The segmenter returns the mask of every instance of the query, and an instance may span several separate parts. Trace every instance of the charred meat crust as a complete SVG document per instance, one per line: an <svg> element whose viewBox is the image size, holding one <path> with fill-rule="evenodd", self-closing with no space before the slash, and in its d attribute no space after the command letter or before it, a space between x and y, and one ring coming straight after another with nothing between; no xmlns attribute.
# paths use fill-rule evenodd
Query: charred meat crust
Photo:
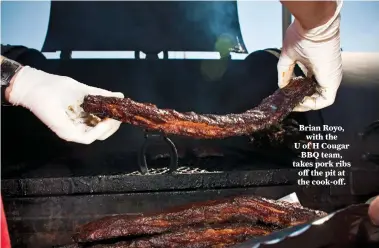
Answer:
<svg viewBox="0 0 379 248"><path fill-rule="evenodd" d="M292 79L289 84L285 87L276 91L270 96L266 98L256 107L243 113L222 115L204 114L203 115L192 112L181 113L170 109L159 109L154 104L136 102L128 98L119 98L89 95L85 97L82 106L85 112L95 115L102 118L112 118L127 123L145 128L152 131L159 131L163 133L207 139L225 138L235 136L249 135L255 132L267 129L273 125L281 122L306 96L310 96L317 92L317 84L315 80L310 78L297 77Z"/></svg>
<svg viewBox="0 0 379 248"><path fill-rule="evenodd" d="M177 231L148 237L137 238L129 241L121 241L105 244L99 244L87 246L93 248L206 248L213 247L222 248L246 241L248 239L255 237L264 236L269 234L274 230L271 228L243 223L241 224L228 224L217 227L189 227L181 229Z"/></svg>
<svg viewBox="0 0 379 248"><path fill-rule="evenodd" d="M234 198L197 203L169 210L162 213L157 213L134 217L120 215L116 216L106 217L96 221L91 222L80 227L74 236L75 242L90 242L115 238L159 234L175 231L181 228L201 224L243 223L271 225L283 228L310 221L319 217L327 215L325 213L304 208L293 204L270 200L254 196L240 196Z"/></svg>

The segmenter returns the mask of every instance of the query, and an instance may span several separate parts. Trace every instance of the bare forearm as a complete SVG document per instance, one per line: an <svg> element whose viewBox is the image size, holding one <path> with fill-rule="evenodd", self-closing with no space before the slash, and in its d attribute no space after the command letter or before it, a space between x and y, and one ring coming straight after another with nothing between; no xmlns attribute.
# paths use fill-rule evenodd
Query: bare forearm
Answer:
<svg viewBox="0 0 379 248"><path fill-rule="evenodd" d="M13 83L17 75L17 72L12 78L10 81L10 83L8 87L6 88L5 93L5 100L8 101L9 101L10 92L11 92L13 85ZM0 60L0 64L2 64L6 61L10 61L15 62L15 61L9 59L3 56L1 56Z"/></svg>
<svg viewBox="0 0 379 248"><path fill-rule="evenodd" d="M301 25L304 29L308 30L322 25L328 22L333 16L336 10L337 6L336 1L283 1L283 0L279 2L281 2L291 13Z"/></svg>

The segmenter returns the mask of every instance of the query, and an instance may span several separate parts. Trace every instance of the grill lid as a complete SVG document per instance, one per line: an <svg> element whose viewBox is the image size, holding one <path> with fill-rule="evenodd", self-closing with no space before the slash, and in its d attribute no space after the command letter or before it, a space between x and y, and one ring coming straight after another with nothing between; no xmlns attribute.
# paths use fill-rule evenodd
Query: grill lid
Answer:
<svg viewBox="0 0 379 248"><path fill-rule="evenodd" d="M149 52L172 51L219 51L225 47L231 48L239 44L245 47L243 41L239 25L236 1L167 1L163 2L143 1L52 1L49 25L45 43L41 51L45 52L66 51L138 51Z"/></svg>

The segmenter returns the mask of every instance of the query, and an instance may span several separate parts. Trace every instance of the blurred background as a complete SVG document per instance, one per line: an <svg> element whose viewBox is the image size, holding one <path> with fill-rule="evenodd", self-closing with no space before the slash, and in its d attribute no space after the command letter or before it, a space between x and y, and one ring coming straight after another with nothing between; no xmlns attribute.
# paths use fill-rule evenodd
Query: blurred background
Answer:
<svg viewBox="0 0 379 248"><path fill-rule="evenodd" d="M1 1L1 44L22 45L39 50L42 49L48 29L48 24L50 15L51 1ZM244 42L249 52L270 47L281 47L282 34L281 29L282 11L280 1L237 1L237 6L239 19L239 23ZM341 31L342 35L341 39L343 51L352 52L379 52L379 20L378 16L379 8L379 2L371 1L345 1L342 11L342 24ZM101 56L109 58L118 54L104 53ZM202 55L198 53L198 58L202 58L206 59L206 52ZM87 53L81 57L91 57L91 53ZM47 57L54 58L54 54L46 54ZM113 15L105 12L100 15Z"/></svg>

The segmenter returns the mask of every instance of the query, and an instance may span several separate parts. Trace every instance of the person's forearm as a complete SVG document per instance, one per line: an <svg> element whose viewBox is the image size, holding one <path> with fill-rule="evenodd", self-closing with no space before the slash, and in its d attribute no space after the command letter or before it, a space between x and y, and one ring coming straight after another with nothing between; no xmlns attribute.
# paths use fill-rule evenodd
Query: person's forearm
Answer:
<svg viewBox="0 0 379 248"><path fill-rule="evenodd" d="M10 83L6 89L5 92L5 100L9 102L9 98L11 90L12 90L13 84L14 81L17 75L17 72L12 78L10 81ZM10 61L17 63L17 62L14 61L7 58L3 56L1 56L0 60L0 64L3 64L3 62Z"/></svg>
<svg viewBox="0 0 379 248"><path fill-rule="evenodd" d="M336 1L284 1L282 0L281 3L287 8L300 24L303 28L307 30L315 28L324 24L328 22L333 16L336 10L337 6Z"/></svg>

